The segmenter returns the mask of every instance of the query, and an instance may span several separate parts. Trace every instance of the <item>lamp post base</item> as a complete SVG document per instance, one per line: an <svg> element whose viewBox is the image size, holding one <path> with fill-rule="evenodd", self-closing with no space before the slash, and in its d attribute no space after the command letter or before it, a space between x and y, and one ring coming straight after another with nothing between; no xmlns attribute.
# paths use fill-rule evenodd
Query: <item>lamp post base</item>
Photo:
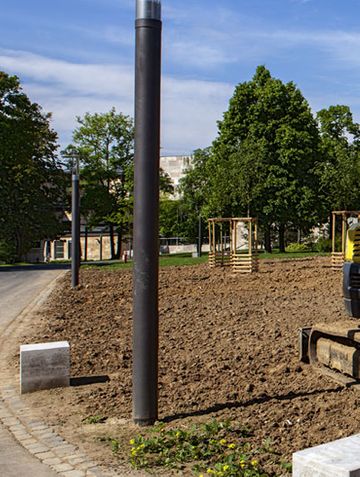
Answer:
<svg viewBox="0 0 360 477"><path fill-rule="evenodd" d="M156 419L135 419L133 420L135 424L141 427L148 427L154 425L154 424L156 421Z"/></svg>

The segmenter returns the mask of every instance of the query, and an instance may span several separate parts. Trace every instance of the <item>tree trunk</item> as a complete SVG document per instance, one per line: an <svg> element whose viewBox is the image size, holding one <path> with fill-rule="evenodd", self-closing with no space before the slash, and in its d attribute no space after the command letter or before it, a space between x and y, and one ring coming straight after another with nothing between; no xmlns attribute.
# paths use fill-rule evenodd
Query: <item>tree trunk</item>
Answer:
<svg viewBox="0 0 360 477"><path fill-rule="evenodd" d="M280 253L285 253L285 226L282 222L279 226L279 249Z"/></svg>
<svg viewBox="0 0 360 477"><path fill-rule="evenodd" d="M115 251L114 234L114 228L113 224L111 224L109 225L110 239L110 248L111 260L114 260L115 258Z"/></svg>
<svg viewBox="0 0 360 477"><path fill-rule="evenodd" d="M123 231L119 230L117 232L117 245L116 258L117 260L121 259L122 253L122 232Z"/></svg>
<svg viewBox="0 0 360 477"><path fill-rule="evenodd" d="M271 226L266 226L264 233L265 251L269 253L272 253L271 236Z"/></svg>
<svg viewBox="0 0 360 477"><path fill-rule="evenodd" d="M85 235L84 252L84 260L86 263L87 259L88 245L88 228L89 227L85 226Z"/></svg>
<svg viewBox="0 0 360 477"><path fill-rule="evenodd" d="M21 233L18 230L16 233L16 243L15 247L16 253L15 261L17 261L21 262L23 259L23 242Z"/></svg>
<svg viewBox="0 0 360 477"><path fill-rule="evenodd" d="M104 260L103 259L103 237L104 236L100 235L99 246L99 253L100 261Z"/></svg>
<svg viewBox="0 0 360 477"><path fill-rule="evenodd" d="M201 216L199 216L198 223L198 232L197 249L197 256L200 257L201 257L202 249L202 221Z"/></svg>

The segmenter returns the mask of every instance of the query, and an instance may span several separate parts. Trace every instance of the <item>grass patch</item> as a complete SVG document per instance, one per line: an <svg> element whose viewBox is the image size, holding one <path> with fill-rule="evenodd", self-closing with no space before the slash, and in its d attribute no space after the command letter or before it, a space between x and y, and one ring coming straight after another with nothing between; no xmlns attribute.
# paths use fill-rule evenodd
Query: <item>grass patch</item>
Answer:
<svg viewBox="0 0 360 477"><path fill-rule="evenodd" d="M208 255L204 254L200 257L193 258L191 254L178 254L174 255L163 255L159 257L159 263L160 267L175 266L185 266L198 265L202 263L206 263L208 260ZM113 270L120 269L127 269L132 268L133 263L134 262L130 261L126 263L120 262L110 263L106 265L101 265L101 266L94 264L95 265L90 264L82 265L82 268L96 268L100 267L103 269Z"/></svg>
<svg viewBox="0 0 360 477"><path fill-rule="evenodd" d="M165 424L161 423L135 436L130 440L129 459L131 465L136 469L144 469L156 475L162 469L172 469L178 471L186 471L197 477L213 476L218 477L266 477L270 474L265 472L261 462L270 458L278 468L279 474L284 472L285 467L289 470L289 464L281 462L278 455L265 443L261 449L253 449L249 441L251 434L247 429L231 426L230 421L222 422L214 420L206 424L193 425L189 428L166 428ZM109 438L108 440L114 453L118 452L121 444L115 439Z"/></svg>
<svg viewBox="0 0 360 477"><path fill-rule="evenodd" d="M30 266L34 265L32 263L24 262L8 263L0 262L0 267L2 267L7 268L17 266Z"/></svg>
<svg viewBox="0 0 360 477"><path fill-rule="evenodd" d="M278 249L274 249L272 253L269 253L260 251L259 254L259 259L280 259L278 260L285 259L299 259L313 257L326 256L330 256L330 253L321 253L312 251L296 252L282 252L280 253Z"/></svg>
<svg viewBox="0 0 360 477"><path fill-rule="evenodd" d="M192 254L188 253L182 253L184 254L165 255L159 256L159 263L160 267L175 266L193 266L208 262L208 253L204 253L201 257L192 257ZM268 259L274 260L293 259L299 259L322 256L329 256L329 253L309 252L290 252L280 253L277 249L273 249L273 253L259 252L259 260ZM82 268L96 268L100 267L104 269L112 270L132 268L133 262L130 261L126 263L120 262L109 262L109 264L104 265L90 264L82 265Z"/></svg>

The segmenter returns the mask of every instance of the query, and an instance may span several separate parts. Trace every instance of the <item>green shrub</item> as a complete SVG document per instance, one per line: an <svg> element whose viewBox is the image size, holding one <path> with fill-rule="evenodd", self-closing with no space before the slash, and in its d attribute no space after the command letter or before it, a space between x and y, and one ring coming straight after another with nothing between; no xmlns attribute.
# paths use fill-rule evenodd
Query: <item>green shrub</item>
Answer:
<svg viewBox="0 0 360 477"><path fill-rule="evenodd" d="M311 251L311 246L308 245L310 244L300 243L290 243L286 248L286 252L293 253L307 252Z"/></svg>
<svg viewBox="0 0 360 477"><path fill-rule="evenodd" d="M316 250L321 253L330 253L332 250L332 240L333 239L320 237L316 243ZM337 250L338 248L339 250L341 246L341 242L339 238L336 241Z"/></svg>
<svg viewBox="0 0 360 477"><path fill-rule="evenodd" d="M15 247L11 245L7 242L4 240L0 240L0 263L13 263L15 258Z"/></svg>

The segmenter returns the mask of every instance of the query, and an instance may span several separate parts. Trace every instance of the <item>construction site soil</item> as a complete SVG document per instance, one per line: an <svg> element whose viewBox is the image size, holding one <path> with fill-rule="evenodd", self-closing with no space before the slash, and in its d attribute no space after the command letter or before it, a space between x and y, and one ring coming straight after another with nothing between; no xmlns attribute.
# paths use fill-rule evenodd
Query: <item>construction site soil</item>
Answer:
<svg viewBox="0 0 360 477"><path fill-rule="evenodd" d="M360 432L360 392L350 388L346 388L299 362L298 328L318 323L346 320L341 291L342 273L331 270L329 258L317 258L302 261L262 261L259 273L233 275L228 269L211 269L206 265L164 268L160 270L159 420L166 420L168 426L180 426L195 422L228 419L251 430L250 442L255 447L271 447L273 451L261 461L269 475L288 475L285 471L281 474L275 460L291 461L292 452ZM76 442L96 459L116 467L126 460L129 438L139 430L131 424L132 392L132 275L130 270L105 270L100 268L81 271L81 286L73 291L70 287L70 275L64 277L39 318L39 326L22 337L22 342L39 342L68 340L71 345L71 376L109 375L110 382L37 393L25 397L30 404L69 439ZM125 443L123 450L117 457L112 456L109 444L100 441L107 436L116 437ZM106 416L106 423L90 425L83 423L87 416Z"/></svg>

